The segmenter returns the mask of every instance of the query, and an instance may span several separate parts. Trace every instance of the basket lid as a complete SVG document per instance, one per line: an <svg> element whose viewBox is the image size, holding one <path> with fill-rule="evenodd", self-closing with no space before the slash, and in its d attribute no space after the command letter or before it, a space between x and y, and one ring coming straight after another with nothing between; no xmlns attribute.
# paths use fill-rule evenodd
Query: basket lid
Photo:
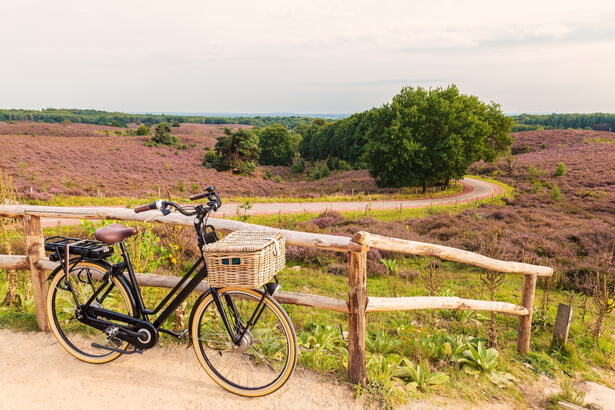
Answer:
<svg viewBox="0 0 615 410"><path fill-rule="evenodd" d="M277 246L279 241L282 237L281 233L274 231L236 231L231 233L222 239L216 242L204 245L203 250L205 252L253 252L258 251L273 243Z"/></svg>

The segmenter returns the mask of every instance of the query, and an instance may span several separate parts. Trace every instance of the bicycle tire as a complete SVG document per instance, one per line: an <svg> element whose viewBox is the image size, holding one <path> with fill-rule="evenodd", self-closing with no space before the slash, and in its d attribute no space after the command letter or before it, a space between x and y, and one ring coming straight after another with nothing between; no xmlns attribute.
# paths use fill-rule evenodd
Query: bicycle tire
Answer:
<svg viewBox="0 0 615 410"><path fill-rule="evenodd" d="M190 324L192 342L199 362L210 377L223 388L238 395L253 397L263 396L274 392L283 386L294 370L297 356L297 343L294 328L287 314L278 302L268 296L264 298L264 309L250 334L251 342L245 351L235 349L222 320L211 293L209 293L194 307L195 311ZM226 312L230 311L229 305L224 297L229 297L235 304L243 323L247 323L263 295L262 291L242 288L229 287L219 289L218 293Z"/></svg>
<svg viewBox="0 0 615 410"><path fill-rule="evenodd" d="M62 347L77 359L94 364L100 364L110 362L118 357L123 353L93 347L92 342L122 350L128 346L128 342L117 339L108 338L104 332L82 323L76 317L76 303L72 293L66 285L64 270L60 267L54 271L47 294L47 311L49 324L54 335ZM92 276L101 277L108 269L101 264L89 261L76 264L69 272L69 280L78 295L78 303L82 304L86 302L93 292L96 285L101 285L102 281ZM113 276L109 291L104 298L96 301L101 307L132 316L134 315L134 308L127 290L118 278ZM86 281L89 276L92 282ZM106 289L102 294L107 293Z"/></svg>

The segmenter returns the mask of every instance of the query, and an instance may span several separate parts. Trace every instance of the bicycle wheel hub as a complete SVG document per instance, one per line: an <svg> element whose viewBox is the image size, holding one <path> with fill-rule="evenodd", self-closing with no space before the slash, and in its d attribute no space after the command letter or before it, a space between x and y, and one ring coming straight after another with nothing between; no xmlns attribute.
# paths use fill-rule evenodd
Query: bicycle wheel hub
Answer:
<svg viewBox="0 0 615 410"><path fill-rule="evenodd" d="M243 353L245 352L252 346L253 342L253 337L250 331L248 329L244 335L238 345L234 346L234 351L238 353Z"/></svg>

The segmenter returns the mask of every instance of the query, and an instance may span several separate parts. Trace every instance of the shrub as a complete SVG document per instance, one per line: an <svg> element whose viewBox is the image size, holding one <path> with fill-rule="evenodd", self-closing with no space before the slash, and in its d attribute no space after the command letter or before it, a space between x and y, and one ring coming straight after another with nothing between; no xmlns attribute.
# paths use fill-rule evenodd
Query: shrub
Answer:
<svg viewBox="0 0 615 410"><path fill-rule="evenodd" d="M299 158L293 165L292 168L294 172L301 173L305 172L305 161L303 158Z"/></svg>
<svg viewBox="0 0 615 410"><path fill-rule="evenodd" d="M259 157L258 139L256 135L248 130L240 129L234 132L229 128L225 128L225 135L217 138L215 149L217 157L215 162L203 163L207 166L210 166L219 171L225 171L230 170L235 173L252 175L256 169L255 162ZM206 154L206 158L211 154Z"/></svg>
<svg viewBox="0 0 615 410"><path fill-rule="evenodd" d="M175 145L179 143L177 137L171 135L171 128L168 123L162 122L156 126L154 135L152 138L152 142L159 144L168 145Z"/></svg>
<svg viewBox="0 0 615 410"><path fill-rule="evenodd" d="M313 179L315 180L319 180L319 179L328 177L330 174L330 170L325 162L315 168L313 172Z"/></svg>
<svg viewBox="0 0 615 410"><path fill-rule="evenodd" d="M555 202L559 202L561 199L561 194L559 189L557 185L554 184L550 191L550 195L551 199Z"/></svg>
<svg viewBox="0 0 615 410"><path fill-rule="evenodd" d="M208 168L217 168L221 160L221 156L216 153L216 152L212 150L208 150L205 155L202 164Z"/></svg>
<svg viewBox="0 0 615 410"><path fill-rule="evenodd" d="M274 177L274 181L277 183L281 183L282 179L281 176L277 175Z"/></svg>
<svg viewBox="0 0 615 410"><path fill-rule="evenodd" d="M252 161L242 160L238 160L237 162L236 160L236 165L233 173L237 173L241 175L253 175L256 170L256 164Z"/></svg>
<svg viewBox="0 0 615 410"><path fill-rule="evenodd" d="M337 169L337 166L339 162L339 159L336 157L327 157L326 161L325 162L327 166L330 170L334 170Z"/></svg>
<svg viewBox="0 0 615 410"><path fill-rule="evenodd" d="M343 160L339 160L338 164L337 165L337 169L340 171L347 171L352 169L352 167L347 161Z"/></svg>
<svg viewBox="0 0 615 410"><path fill-rule="evenodd" d="M565 165L563 162L559 162L561 163L558 163L557 167L553 175L555 177L557 177L565 175L566 171Z"/></svg>
<svg viewBox="0 0 615 410"><path fill-rule="evenodd" d="M173 127L180 127L180 123L177 121L173 121L172 126Z"/></svg>
<svg viewBox="0 0 615 410"><path fill-rule="evenodd" d="M268 169L266 170L265 171L263 176L263 180L269 180L271 177L270 171Z"/></svg>
<svg viewBox="0 0 615 410"><path fill-rule="evenodd" d="M528 169L528 175L533 179L538 177L538 172L534 165L530 165L530 166Z"/></svg>
<svg viewBox="0 0 615 410"><path fill-rule="evenodd" d="M542 192L542 185L540 181L534 181L533 186L533 193L538 193Z"/></svg>

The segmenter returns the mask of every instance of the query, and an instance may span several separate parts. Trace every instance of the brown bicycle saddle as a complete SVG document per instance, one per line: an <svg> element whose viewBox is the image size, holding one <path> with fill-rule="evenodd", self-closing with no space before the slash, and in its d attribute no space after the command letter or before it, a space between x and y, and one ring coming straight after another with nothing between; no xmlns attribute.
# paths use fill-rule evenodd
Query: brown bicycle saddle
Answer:
<svg viewBox="0 0 615 410"><path fill-rule="evenodd" d="M136 235L138 232L135 227L127 227L121 224L111 224L97 229L94 233L95 238L100 241L108 244L113 243L120 242L131 236Z"/></svg>

